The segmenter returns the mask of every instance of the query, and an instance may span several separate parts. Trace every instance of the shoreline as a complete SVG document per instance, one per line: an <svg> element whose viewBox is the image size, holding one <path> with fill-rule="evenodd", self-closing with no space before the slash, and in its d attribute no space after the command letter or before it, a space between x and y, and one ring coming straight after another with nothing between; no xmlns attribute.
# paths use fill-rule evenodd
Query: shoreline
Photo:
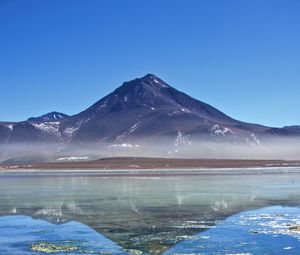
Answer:
<svg viewBox="0 0 300 255"><path fill-rule="evenodd" d="M44 174L54 174L67 175L72 174L76 175L119 176L165 176L202 175L243 175L273 174L300 173L300 161L280 160L243 160L221 159L189 159L167 158L151 158L126 157L122 158L107 158L98 160L90 161L64 162L45 163L35 164L20 164L8 165L0 164L0 175L11 174L35 174L39 175Z"/></svg>

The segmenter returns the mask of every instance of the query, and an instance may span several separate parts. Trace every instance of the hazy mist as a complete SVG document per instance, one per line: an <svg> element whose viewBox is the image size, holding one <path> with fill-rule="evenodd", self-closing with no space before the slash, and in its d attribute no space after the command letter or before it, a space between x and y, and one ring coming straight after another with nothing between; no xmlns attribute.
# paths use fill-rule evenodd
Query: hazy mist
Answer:
<svg viewBox="0 0 300 255"><path fill-rule="evenodd" d="M166 138L152 139L148 138L131 141L125 141L110 143L104 143L102 142L90 144L69 144L65 145L59 144L50 144L46 145L34 144L20 144L0 145L0 162L9 160L8 164L17 163L34 163L39 162L91 160L109 157L156 157L179 158L204 158L227 159L273 159L296 160L300 160L300 139L288 138L266 139L261 143L257 144L253 143L230 142L226 140L213 141L202 138L198 138L188 139L184 137L176 140Z"/></svg>

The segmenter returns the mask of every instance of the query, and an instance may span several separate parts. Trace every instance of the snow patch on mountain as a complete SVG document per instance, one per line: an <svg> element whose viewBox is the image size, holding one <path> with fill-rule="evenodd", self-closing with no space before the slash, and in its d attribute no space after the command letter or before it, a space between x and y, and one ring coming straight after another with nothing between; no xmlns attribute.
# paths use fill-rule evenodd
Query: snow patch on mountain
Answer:
<svg viewBox="0 0 300 255"><path fill-rule="evenodd" d="M106 99L98 108L98 110L101 110L102 108L106 108L108 103Z"/></svg>
<svg viewBox="0 0 300 255"><path fill-rule="evenodd" d="M63 157L56 159L59 161L74 161L87 160L90 158L86 156L70 156L68 157Z"/></svg>
<svg viewBox="0 0 300 255"><path fill-rule="evenodd" d="M89 118L78 121L74 124L73 125L68 127L62 132L65 136L70 138L71 137L80 129L82 125L88 123L92 118L93 120L94 115L93 115Z"/></svg>
<svg viewBox="0 0 300 255"><path fill-rule="evenodd" d="M190 140L190 135L184 135L184 133L180 131L177 131L177 137L176 137L174 145L177 147L188 145L190 145L193 143Z"/></svg>
<svg viewBox="0 0 300 255"><path fill-rule="evenodd" d="M69 127L64 130L63 133L65 136L69 137L73 136L73 134L81 127L79 126L76 127L72 126L74 127Z"/></svg>
<svg viewBox="0 0 300 255"><path fill-rule="evenodd" d="M118 142L121 142L126 138L127 132L126 132L122 134L117 136L116 139Z"/></svg>
<svg viewBox="0 0 300 255"><path fill-rule="evenodd" d="M254 133L251 133L250 137L246 137L245 139L246 143L250 144L252 146L261 145L261 144L260 140L256 137Z"/></svg>
<svg viewBox="0 0 300 255"><path fill-rule="evenodd" d="M255 133L252 133L251 136L252 138L254 143L258 145L260 145L261 144L259 139L253 134Z"/></svg>
<svg viewBox="0 0 300 255"><path fill-rule="evenodd" d="M42 123L31 123L31 125L40 130L43 132L53 134L58 135L60 134L59 129L59 124L61 123L57 122L46 122Z"/></svg>
<svg viewBox="0 0 300 255"><path fill-rule="evenodd" d="M60 114L56 114L58 115L53 115L53 118L56 120L63 118L64 117Z"/></svg>
<svg viewBox="0 0 300 255"><path fill-rule="evenodd" d="M142 122L138 122L132 126L129 130L128 133L131 133L135 131L141 123Z"/></svg>
<svg viewBox="0 0 300 255"><path fill-rule="evenodd" d="M177 136L175 138L174 147L175 148L167 153L170 155L174 155L181 154L185 151L191 146L192 146L191 136L189 135L185 135L182 131L178 130L177 132Z"/></svg>
<svg viewBox="0 0 300 255"><path fill-rule="evenodd" d="M13 124L10 124L8 125L5 126L12 131L14 126Z"/></svg>
<svg viewBox="0 0 300 255"><path fill-rule="evenodd" d="M186 113L190 113L191 111L185 108L181 108L181 111Z"/></svg>
<svg viewBox="0 0 300 255"><path fill-rule="evenodd" d="M235 133L230 129L231 128L221 126L217 124L213 126L212 125L211 132L211 133L216 135L219 136L225 136L231 134L231 135Z"/></svg>
<svg viewBox="0 0 300 255"><path fill-rule="evenodd" d="M159 81L155 78L153 80L154 84L155 83L163 88L164 88L168 87L163 83Z"/></svg>
<svg viewBox="0 0 300 255"><path fill-rule="evenodd" d="M130 134L135 132L138 127L140 126L141 122L137 122L126 131L120 135L117 136L116 139L118 142L121 142L127 138Z"/></svg>
<svg viewBox="0 0 300 255"><path fill-rule="evenodd" d="M178 110L167 113L168 116L172 116L177 115L181 113L181 111L176 111Z"/></svg>
<svg viewBox="0 0 300 255"><path fill-rule="evenodd" d="M107 146L110 148L137 148L141 147L137 144L123 143L121 144L114 144Z"/></svg>

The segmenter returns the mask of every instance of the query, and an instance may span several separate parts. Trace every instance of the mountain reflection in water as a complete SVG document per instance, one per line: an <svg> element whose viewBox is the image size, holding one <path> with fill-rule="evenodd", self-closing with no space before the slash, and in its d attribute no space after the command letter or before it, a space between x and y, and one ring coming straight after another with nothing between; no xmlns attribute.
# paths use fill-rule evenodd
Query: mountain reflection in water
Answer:
<svg viewBox="0 0 300 255"><path fill-rule="evenodd" d="M64 224L57 225L41 220L35 220L27 216L5 216L0 218L0 230L1 234L0 249L0 254L12 255L44 253L67 254L73 255L82 254L113 254L120 255L127 254L121 247L90 228L80 223L72 221Z"/></svg>
<svg viewBox="0 0 300 255"><path fill-rule="evenodd" d="M182 254L197 254L199 253L208 255L229 254L254 254L277 255L289 254L298 255L300 251L300 208L282 207L268 207L253 211L244 212L230 217L213 228L194 236L189 237L184 241L176 245L166 252L162 253L165 255Z"/></svg>
<svg viewBox="0 0 300 255"><path fill-rule="evenodd" d="M58 173L53 175L35 174L0 174L0 215L24 215L43 220L63 226L75 221L79 222L98 232L99 236L113 241L129 253L158 254L172 250L178 243L182 244L190 238L217 225L228 217L241 212L274 205L291 206L298 206L300 198L299 192L300 186L300 175L295 173L291 174L255 175L168 176L126 177L105 177L94 174L75 174L62 176ZM67 240L72 239L67 234L63 236ZM2 241L2 230L0 229L0 240Z"/></svg>

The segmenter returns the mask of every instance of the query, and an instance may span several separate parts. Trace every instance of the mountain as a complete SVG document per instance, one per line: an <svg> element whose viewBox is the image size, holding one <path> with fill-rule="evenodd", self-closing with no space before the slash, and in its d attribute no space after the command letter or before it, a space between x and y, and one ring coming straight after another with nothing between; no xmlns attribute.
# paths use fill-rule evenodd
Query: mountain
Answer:
<svg viewBox="0 0 300 255"><path fill-rule="evenodd" d="M199 136L228 138L231 137L238 140L247 138L250 141L257 142L257 138L253 134L265 132L268 128L263 126L245 123L236 120L226 115L212 106L197 100L175 89L159 78L152 74L148 74L145 76L125 83L110 94L97 102L86 110L64 121L61 126L63 130L73 131L68 133L72 138L72 142L78 142L82 143L99 141L114 142L124 142L143 138L176 137L180 134Z"/></svg>
<svg viewBox="0 0 300 255"><path fill-rule="evenodd" d="M27 143L47 143L60 142L62 141L61 136L59 131L59 127L62 120L69 117L69 116L63 113L53 111L39 117L31 117L25 121L17 122L0 122L0 145L6 144Z"/></svg>
<svg viewBox="0 0 300 255"><path fill-rule="evenodd" d="M69 117L69 115L62 113L54 111L43 115L39 117L32 117L28 119L27 120L27 121L32 122L44 122L59 121L65 118Z"/></svg>
<svg viewBox="0 0 300 255"><path fill-rule="evenodd" d="M84 111L72 116L57 112L53 112L21 122L0 122L0 145L7 145L19 143L41 144L43 145L57 143L61 145L90 144L105 143L114 146L132 146L142 140L150 142L160 142L164 140L172 141L174 145L190 143L194 140L247 144L253 146L260 144L271 138L300 137L300 126L295 126L279 128L272 128L256 124L252 124L233 119L210 105L195 99L184 93L177 90L153 74L147 74L146 76L125 82L118 88Z"/></svg>

